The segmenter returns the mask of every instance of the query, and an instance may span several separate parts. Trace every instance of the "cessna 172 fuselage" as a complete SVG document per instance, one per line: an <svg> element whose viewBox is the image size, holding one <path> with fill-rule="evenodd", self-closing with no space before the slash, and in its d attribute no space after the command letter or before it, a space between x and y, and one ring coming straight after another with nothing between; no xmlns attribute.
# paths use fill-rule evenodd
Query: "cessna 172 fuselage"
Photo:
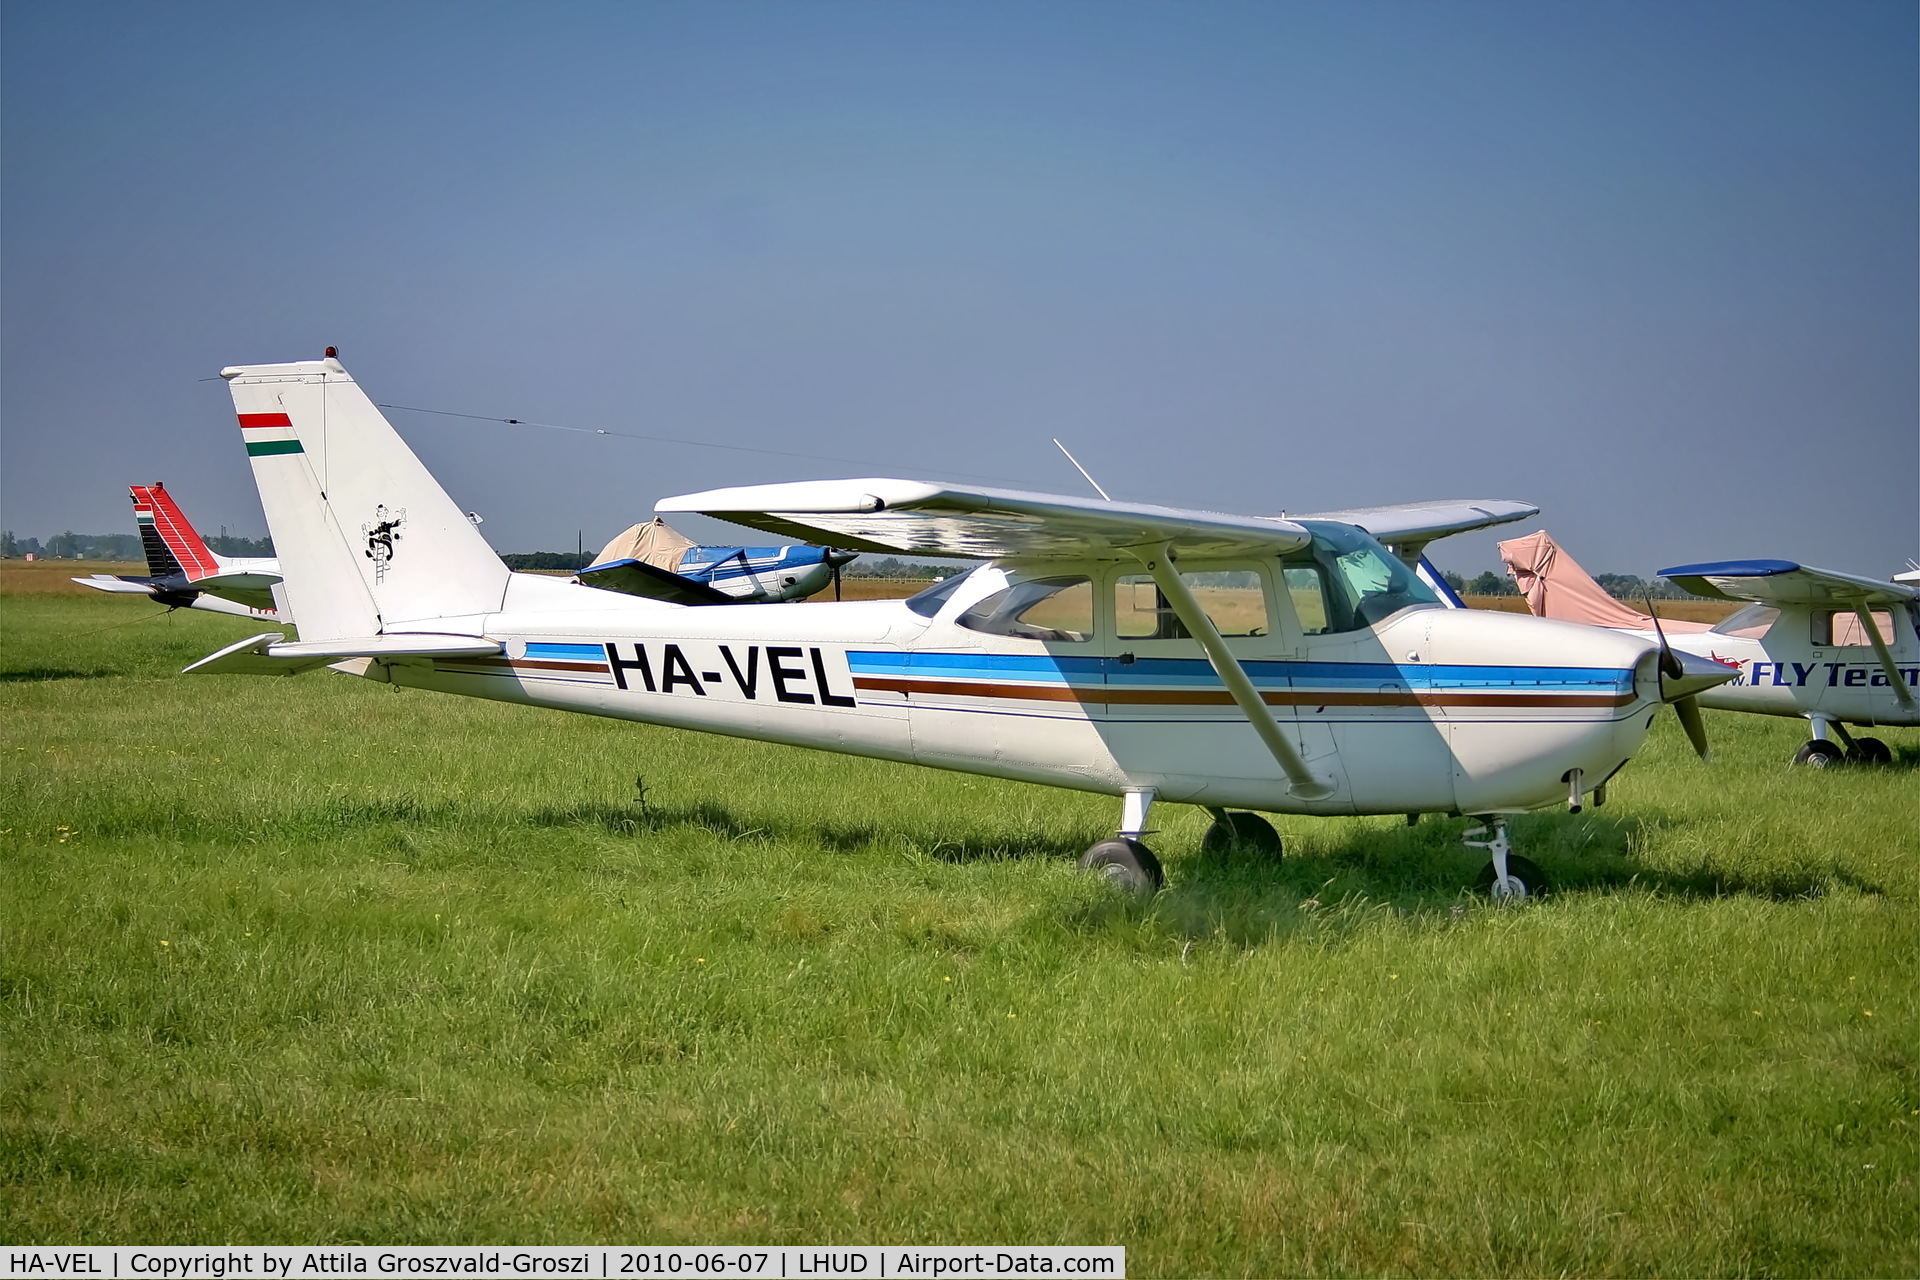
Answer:
<svg viewBox="0 0 1920 1280"><path fill-rule="evenodd" d="M223 649L188 670L285 674L324 665L403 685L1045 783L1125 797L1121 837L1089 850L1089 864L1128 884L1157 884L1159 865L1139 841L1156 798L1206 805L1230 833L1247 829L1232 808L1315 814L1447 812L1497 816L1583 796L1602 786L1641 743L1658 708L1730 678L1728 668L1594 628L1442 607L1410 566L1430 538L1531 513L1522 503L1377 510L1399 555L1351 522L1254 518L894 480L860 480L715 491L658 503L856 549L992 557L992 562L904 601L788 604L776 610L666 604L508 572L335 360L226 369L302 638L262 635ZM1500 829L1491 843L1495 891L1523 894L1526 880Z"/></svg>

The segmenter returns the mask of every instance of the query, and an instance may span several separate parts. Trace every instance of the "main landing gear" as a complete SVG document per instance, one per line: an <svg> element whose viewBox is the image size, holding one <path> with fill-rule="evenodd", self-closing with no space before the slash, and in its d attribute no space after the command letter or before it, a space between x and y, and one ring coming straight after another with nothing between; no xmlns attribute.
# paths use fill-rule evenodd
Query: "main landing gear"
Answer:
<svg viewBox="0 0 1920 1280"><path fill-rule="evenodd" d="M1485 824L1472 827L1461 834L1466 847L1487 849L1491 860L1476 879L1476 888L1499 901L1517 902L1544 894L1547 884L1543 871L1529 859L1512 853L1505 819L1498 816L1485 818ZM1487 834L1490 825L1493 834L1489 840L1477 840L1473 837Z"/></svg>
<svg viewBox="0 0 1920 1280"><path fill-rule="evenodd" d="M1153 788L1139 788L1125 792L1121 829L1116 837L1096 843L1080 857L1079 867L1096 873L1106 883L1142 897L1150 896L1163 887L1165 878L1160 862L1140 838L1151 833L1145 825L1156 794Z"/></svg>
<svg viewBox="0 0 1920 1280"><path fill-rule="evenodd" d="M1854 738L1840 721L1821 716L1811 716L1813 738L1797 751L1792 760L1792 764L1824 768L1844 763L1861 764L1886 764L1892 761L1891 749L1881 740L1871 737ZM1829 734L1838 737L1838 743Z"/></svg>

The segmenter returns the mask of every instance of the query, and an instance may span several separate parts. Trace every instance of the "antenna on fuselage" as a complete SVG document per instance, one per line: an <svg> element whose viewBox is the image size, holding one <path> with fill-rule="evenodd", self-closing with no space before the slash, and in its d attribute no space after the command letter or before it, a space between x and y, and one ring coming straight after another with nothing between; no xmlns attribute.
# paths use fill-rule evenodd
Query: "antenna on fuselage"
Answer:
<svg viewBox="0 0 1920 1280"><path fill-rule="evenodd" d="M1087 471L1057 438L1053 438L1052 442L1072 464L1095 490L1104 501L1112 501L1111 497Z"/></svg>

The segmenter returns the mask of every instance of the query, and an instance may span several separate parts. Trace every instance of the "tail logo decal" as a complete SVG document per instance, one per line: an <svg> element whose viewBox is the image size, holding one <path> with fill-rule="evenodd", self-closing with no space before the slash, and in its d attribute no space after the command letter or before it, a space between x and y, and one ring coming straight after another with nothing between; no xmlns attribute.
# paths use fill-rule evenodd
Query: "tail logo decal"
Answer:
<svg viewBox="0 0 1920 1280"><path fill-rule="evenodd" d="M390 510L383 504L376 506L376 521L362 526L367 538L366 556L374 562L375 583L383 582L389 564L394 554L395 544L402 536L400 531L405 519L405 508Z"/></svg>

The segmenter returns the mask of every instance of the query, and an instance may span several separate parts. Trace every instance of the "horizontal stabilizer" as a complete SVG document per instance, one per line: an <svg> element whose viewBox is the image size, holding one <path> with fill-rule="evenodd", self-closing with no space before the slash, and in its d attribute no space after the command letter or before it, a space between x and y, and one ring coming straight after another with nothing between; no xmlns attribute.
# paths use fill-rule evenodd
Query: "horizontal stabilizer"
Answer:
<svg viewBox="0 0 1920 1280"><path fill-rule="evenodd" d="M414 658L489 656L502 652L499 642L471 636L402 633L307 642L284 643L284 633L274 632L257 635L230 645L186 667L183 674L215 674L291 675L351 658L371 658L382 661L397 661Z"/></svg>
<svg viewBox="0 0 1920 1280"><path fill-rule="evenodd" d="M579 582L590 587L682 605L727 604L737 603L736 598L707 585L637 559L623 559L586 567L576 575Z"/></svg>
<svg viewBox="0 0 1920 1280"><path fill-rule="evenodd" d="M1779 605L1884 606L1920 601L1920 587L1813 568L1781 560L1742 560L1685 565L1659 570L1659 574L1686 590L1704 598L1748 601Z"/></svg>
<svg viewBox="0 0 1920 1280"><path fill-rule="evenodd" d="M1112 559L1127 549L1172 542L1178 552L1199 556L1282 554L1308 545L1309 531L1287 520L987 488L963 488L902 479L871 478L762 485L723 489L662 499L654 509L667 513L702 513L799 541L822 542L847 549L986 559Z"/></svg>
<svg viewBox="0 0 1920 1280"><path fill-rule="evenodd" d="M73 577L71 581L103 592L149 595L153 595L153 586L149 580L100 574L84 577Z"/></svg>

